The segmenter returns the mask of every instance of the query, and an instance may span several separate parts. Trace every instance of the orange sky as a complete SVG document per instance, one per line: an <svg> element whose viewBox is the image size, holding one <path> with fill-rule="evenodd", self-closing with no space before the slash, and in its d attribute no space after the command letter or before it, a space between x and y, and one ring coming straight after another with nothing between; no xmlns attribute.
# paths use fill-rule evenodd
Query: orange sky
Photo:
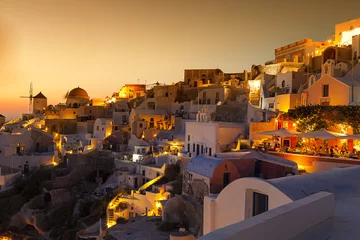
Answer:
<svg viewBox="0 0 360 240"><path fill-rule="evenodd" d="M241 72L254 64L261 64L273 58L274 48L307 37L322 41L332 34L336 23L359 17L360 1L349 0L352 4L343 3L336 8L337 14L333 14L323 7L329 1L302 1L301 6L312 6L316 11L308 15L291 1L279 0L275 3L263 0L254 1L232 0L112 0L0 0L0 81L1 85L0 104L0 113L8 117L19 116L28 109L27 100L18 97L28 94L30 81L34 84L34 95L41 91L48 97L48 103L56 104L62 101L65 93L78 85L88 91L90 97L104 97L110 95L126 83L136 83L139 78L141 83L162 82L170 83L182 80L184 68L215 68L219 66L224 72Z"/></svg>

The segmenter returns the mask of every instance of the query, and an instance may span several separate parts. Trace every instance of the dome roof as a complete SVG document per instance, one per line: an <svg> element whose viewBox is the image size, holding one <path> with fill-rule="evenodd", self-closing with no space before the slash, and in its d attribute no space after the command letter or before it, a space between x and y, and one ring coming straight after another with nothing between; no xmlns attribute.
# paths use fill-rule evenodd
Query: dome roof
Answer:
<svg viewBox="0 0 360 240"><path fill-rule="evenodd" d="M75 88L69 92L67 97L70 98L89 98L89 97L86 91L83 89L79 87L77 88Z"/></svg>

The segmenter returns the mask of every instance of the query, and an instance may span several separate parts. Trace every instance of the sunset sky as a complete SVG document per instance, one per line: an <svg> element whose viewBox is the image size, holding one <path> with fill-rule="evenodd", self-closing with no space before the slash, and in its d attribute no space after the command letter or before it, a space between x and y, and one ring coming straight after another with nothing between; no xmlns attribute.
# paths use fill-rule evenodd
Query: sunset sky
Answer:
<svg viewBox="0 0 360 240"><path fill-rule="evenodd" d="M34 84L34 95L41 91L47 96L49 105L64 101L63 97L67 91L79 86L85 89L91 97L103 98L119 90L124 83L151 82L171 83L183 80L183 70L187 68L220 68L225 72L241 72L254 64L261 64L273 58L275 48L307 37L321 41L334 34L334 24L360 17L360 1L351 0L339 2L335 5L330 1L306 0L300 1L276 0L272 1L262 0L252 1L234 0L105 0L0 0L0 81L1 85L0 104L0 113L9 118L17 117L28 110L28 99L19 99L19 95L28 95L30 81Z"/></svg>

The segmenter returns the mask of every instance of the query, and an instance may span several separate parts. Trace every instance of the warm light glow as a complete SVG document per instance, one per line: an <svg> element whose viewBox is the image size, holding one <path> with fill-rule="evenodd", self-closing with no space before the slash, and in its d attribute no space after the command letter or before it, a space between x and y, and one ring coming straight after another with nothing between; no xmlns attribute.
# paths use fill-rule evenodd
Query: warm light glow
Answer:
<svg viewBox="0 0 360 240"><path fill-rule="evenodd" d="M292 126L295 127L298 125L295 123L293 123Z"/></svg>
<svg viewBox="0 0 360 240"><path fill-rule="evenodd" d="M349 31L345 31L341 33L342 37L341 35L340 45L350 45L352 44L352 40L353 36L360 35L360 28L356 28L354 29Z"/></svg>
<svg viewBox="0 0 360 240"><path fill-rule="evenodd" d="M156 203L156 208L160 208L161 206L161 204L158 200Z"/></svg>
<svg viewBox="0 0 360 240"><path fill-rule="evenodd" d="M53 166L57 166L59 164L57 162L53 161L52 162Z"/></svg>
<svg viewBox="0 0 360 240"><path fill-rule="evenodd" d="M48 131L48 127L46 127L45 130L46 133Z"/></svg>
<svg viewBox="0 0 360 240"><path fill-rule="evenodd" d="M255 92L259 90L260 90L261 82L260 80L250 80L249 79L248 84L249 82L250 92Z"/></svg>

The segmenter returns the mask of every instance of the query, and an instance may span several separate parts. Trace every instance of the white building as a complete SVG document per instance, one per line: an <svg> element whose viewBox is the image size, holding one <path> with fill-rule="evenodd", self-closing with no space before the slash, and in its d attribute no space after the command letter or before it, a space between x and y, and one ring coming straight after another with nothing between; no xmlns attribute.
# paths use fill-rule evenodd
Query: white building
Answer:
<svg viewBox="0 0 360 240"><path fill-rule="evenodd" d="M247 135L247 129L246 124L239 123L221 122L211 122L209 114L205 110L197 115L197 121L190 121L186 122L185 135L185 149L191 156L195 156L199 155L204 154L211 156L228 148L239 138L245 139Z"/></svg>
<svg viewBox="0 0 360 240"><path fill-rule="evenodd" d="M94 129L93 134L95 138L105 139L107 137L111 135L112 131L113 121L112 119L102 118L98 118L97 120L96 118L94 125Z"/></svg>
<svg viewBox="0 0 360 240"><path fill-rule="evenodd" d="M21 171L17 170L19 169L14 169L7 167L1 167L0 165L0 191L5 189L14 184L15 181L20 177L21 177Z"/></svg>
<svg viewBox="0 0 360 240"><path fill-rule="evenodd" d="M325 105L347 105L350 103L360 103L360 64L355 65L353 69L348 72L344 77L336 77L334 71L336 70L334 65L330 63L323 64L322 75L318 80L313 76L310 77L308 81L308 88L302 93L301 97L301 101L302 105L314 105L318 104Z"/></svg>
<svg viewBox="0 0 360 240"><path fill-rule="evenodd" d="M36 128L29 130L25 128L24 131L19 132L15 132L14 129L12 134L5 132L0 132L0 165L8 167L17 168L20 166L22 167L27 161L30 167L37 166L44 164L44 165L51 164L53 160L55 152L54 149L53 136Z"/></svg>
<svg viewBox="0 0 360 240"><path fill-rule="evenodd" d="M307 239L356 239L360 234L360 230L357 226L360 220L358 207L360 183L360 167L349 167L336 169L329 171L303 175L299 175L269 180L264 180L256 178L243 178L230 183L219 195L210 195L204 198L204 236L200 240L221 239L270 239L290 239L294 240Z"/></svg>

